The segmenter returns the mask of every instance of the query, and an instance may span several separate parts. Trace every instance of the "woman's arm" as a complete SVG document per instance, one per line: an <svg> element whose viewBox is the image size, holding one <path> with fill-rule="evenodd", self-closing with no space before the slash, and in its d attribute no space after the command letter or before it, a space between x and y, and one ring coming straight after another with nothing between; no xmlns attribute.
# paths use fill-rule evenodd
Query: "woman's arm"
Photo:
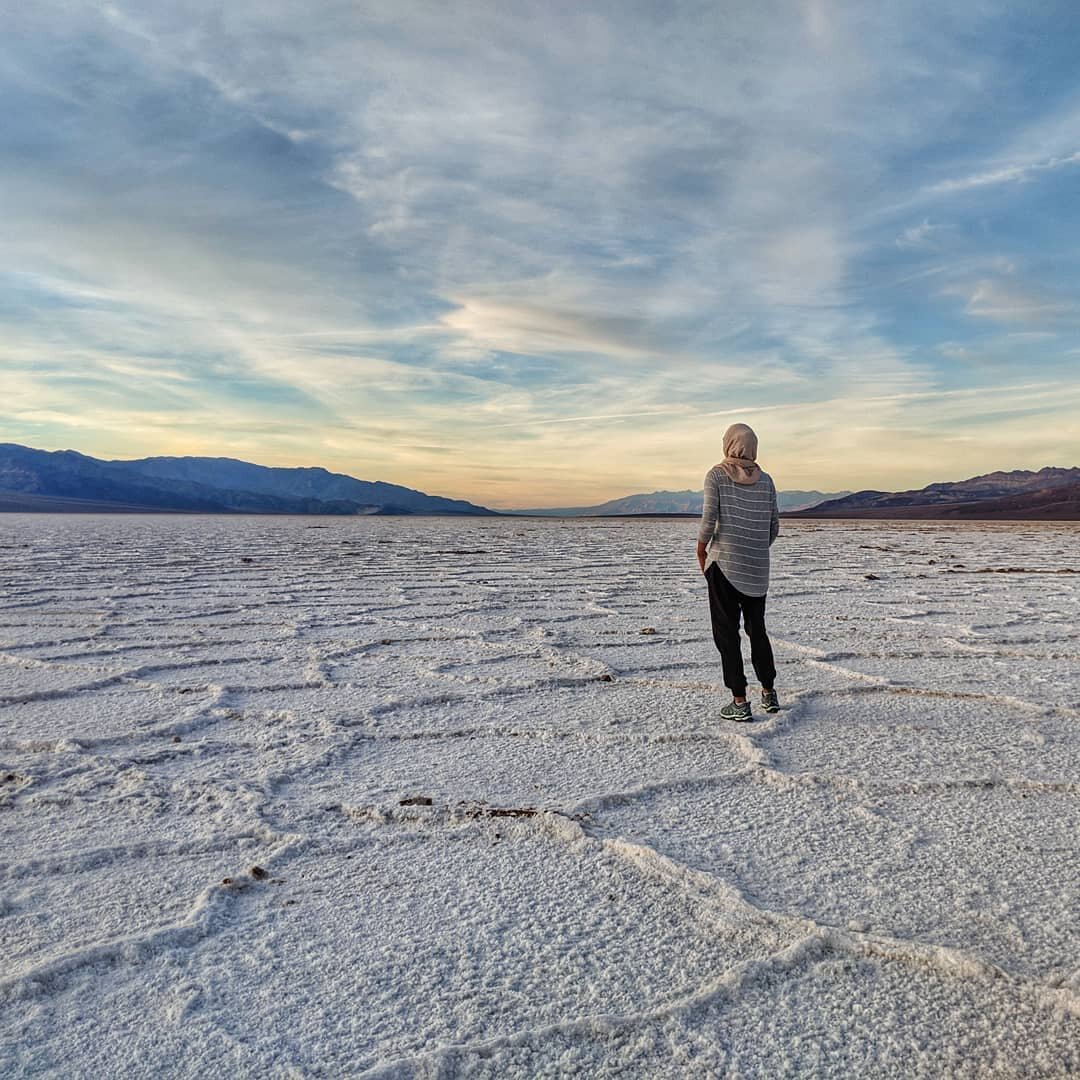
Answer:
<svg viewBox="0 0 1080 1080"><path fill-rule="evenodd" d="M703 510L697 538L697 556L700 568L703 574L707 551L707 543L713 536L718 518L718 493L716 481L711 469L705 478L704 485Z"/></svg>
<svg viewBox="0 0 1080 1080"><path fill-rule="evenodd" d="M772 507L770 527L770 537L769 544L772 545L779 533L779 524L778 503L775 485L773 483L771 499Z"/></svg>

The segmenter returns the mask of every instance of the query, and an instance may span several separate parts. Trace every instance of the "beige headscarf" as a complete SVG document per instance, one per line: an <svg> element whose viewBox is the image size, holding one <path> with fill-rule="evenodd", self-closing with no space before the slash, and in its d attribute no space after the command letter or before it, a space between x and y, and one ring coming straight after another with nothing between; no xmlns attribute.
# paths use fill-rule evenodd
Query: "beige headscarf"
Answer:
<svg viewBox="0 0 1080 1080"><path fill-rule="evenodd" d="M755 433L748 425L737 423L730 426L725 432L723 438L724 460L718 465L734 483L746 485L754 484L762 474L760 468L756 463L758 441Z"/></svg>

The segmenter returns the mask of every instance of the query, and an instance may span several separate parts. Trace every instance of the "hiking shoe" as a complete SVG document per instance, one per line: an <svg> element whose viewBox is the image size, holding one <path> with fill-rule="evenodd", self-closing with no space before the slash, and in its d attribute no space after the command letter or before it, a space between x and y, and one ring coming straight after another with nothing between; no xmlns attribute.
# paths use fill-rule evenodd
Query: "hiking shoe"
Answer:
<svg viewBox="0 0 1080 1080"><path fill-rule="evenodd" d="M739 704L733 701L724 706L720 710L720 716L725 719L737 722L746 722L752 720L752 712L749 700Z"/></svg>
<svg viewBox="0 0 1080 1080"><path fill-rule="evenodd" d="M763 689L761 693L762 701L762 707L766 713L777 713L780 709L777 695L775 690L765 690Z"/></svg>

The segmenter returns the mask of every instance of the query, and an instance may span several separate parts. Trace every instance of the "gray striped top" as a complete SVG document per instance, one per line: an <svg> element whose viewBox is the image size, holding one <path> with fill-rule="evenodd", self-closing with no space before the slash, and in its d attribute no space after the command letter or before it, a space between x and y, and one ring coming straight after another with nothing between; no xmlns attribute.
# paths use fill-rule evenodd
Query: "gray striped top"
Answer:
<svg viewBox="0 0 1080 1080"><path fill-rule="evenodd" d="M706 569L715 561L725 576L738 591L750 596L764 596L768 591L770 547L780 531L776 491L772 478L763 471L753 485L735 484L719 466L714 466L705 477L703 512L697 540L707 545Z"/></svg>

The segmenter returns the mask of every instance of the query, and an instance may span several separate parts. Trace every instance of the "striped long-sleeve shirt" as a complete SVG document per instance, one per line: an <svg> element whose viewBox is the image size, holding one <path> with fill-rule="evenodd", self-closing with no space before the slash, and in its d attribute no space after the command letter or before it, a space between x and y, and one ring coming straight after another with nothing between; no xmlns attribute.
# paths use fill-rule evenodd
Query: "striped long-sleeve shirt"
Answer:
<svg viewBox="0 0 1080 1080"><path fill-rule="evenodd" d="M772 478L763 471L755 483L750 485L737 484L718 466L714 466L705 477L703 512L698 535L698 541L707 545L706 569L714 561L736 590L750 596L762 596L767 593L769 582L770 547L780 531L776 491Z"/></svg>

